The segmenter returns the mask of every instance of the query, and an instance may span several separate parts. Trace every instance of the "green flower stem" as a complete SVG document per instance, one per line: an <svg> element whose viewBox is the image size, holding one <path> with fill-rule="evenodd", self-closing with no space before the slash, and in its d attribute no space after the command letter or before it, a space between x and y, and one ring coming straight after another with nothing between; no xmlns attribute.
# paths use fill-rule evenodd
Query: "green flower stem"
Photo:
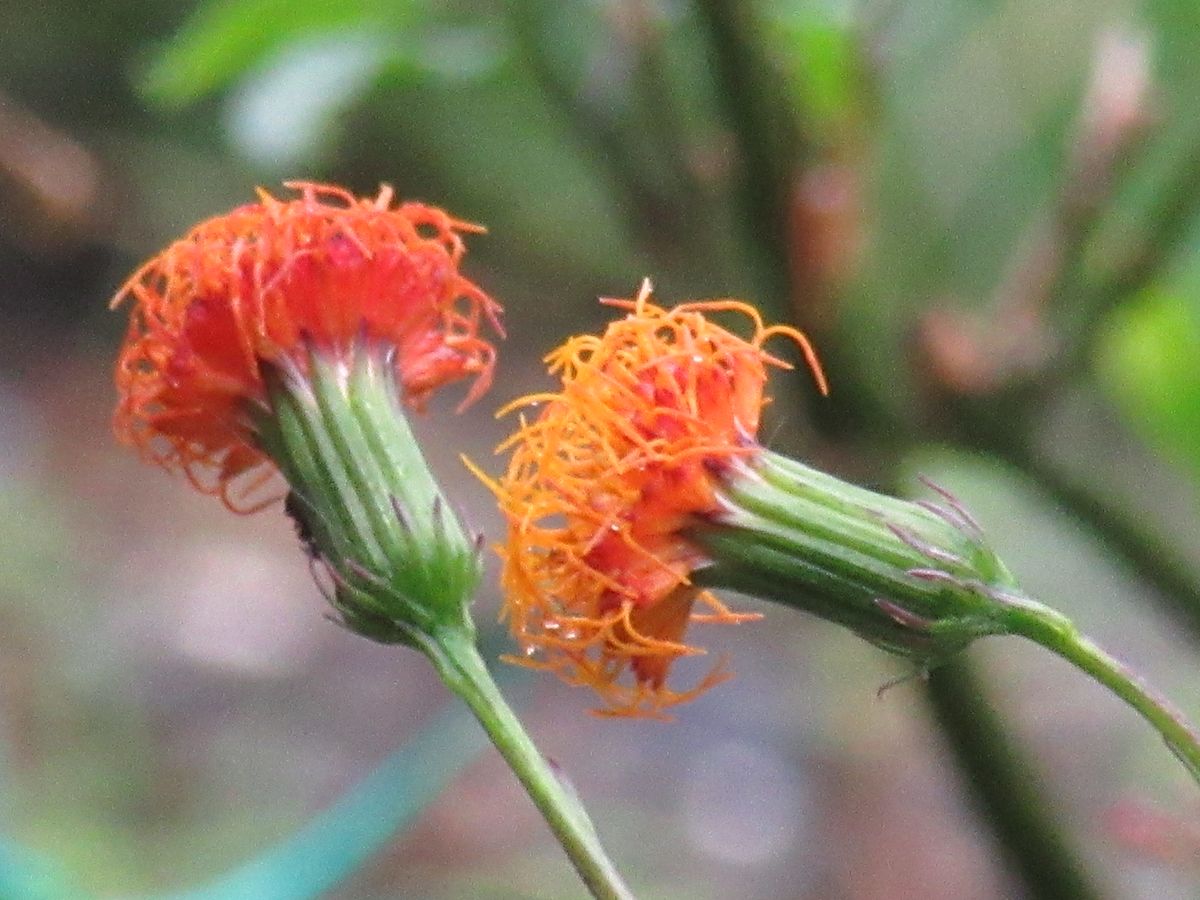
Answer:
<svg viewBox="0 0 1200 900"><path fill-rule="evenodd" d="M348 349L310 347L306 359L263 364L269 402L253 412L257 443L276 463L290 486L288 508L312 557L333 584L328 596L346 628L379 642L404 644L424 652L452 692L466 703L529 794L593 895L604 900L632 898L603 849L581 802L558 777L530 739L493 680L475 646L475 629L468 610L480 577L479 541L472 540L444 498L408 425L398 393L393 354L363 337Z"/></svg>
<svg viewBox="0 0 1200 900"><path fill-rule="evenodd" d="M711 563L694 575L699 586L728 588L795 607L844 626L882 648L911 658L923 671L934 669L978 638L993 635L1021 635L1058 654L1114 692L1150 723L1200 784L1200 738L1183 717L1123 665L1082 635L1065 616L1025 596L1001 561L988 546L978 525L951 495L934 487L938 501L909 502L859 488L762 448L749 459L732 464L722 478L721 510L694 524L686 534L709 555Z"/></svg>
<svg viewBox="0 0 1200 900"><path fill-rule="evenodd" d="M1069 619L1048 607L1029 601L1022 601L1011 606L1008 618L1011 633L1022 635L1061 656L1105 686L1135 710L1157 730L1167 745L1189 771L1195 780L1200 784L1200 735L1169 702L1160 696L1124 664L1113 657L1080 632Z"/></svg>
<svg viewBox="0 0 1200 900"><path fill-rule="evenodd" d="M436 632L422 647L446 685L469 706L540 812L593 896L599 900L627 900L633 896L606 855L593 825L574 792L565 784L533 742L499 690L470 636L458 630Z"/></svg>

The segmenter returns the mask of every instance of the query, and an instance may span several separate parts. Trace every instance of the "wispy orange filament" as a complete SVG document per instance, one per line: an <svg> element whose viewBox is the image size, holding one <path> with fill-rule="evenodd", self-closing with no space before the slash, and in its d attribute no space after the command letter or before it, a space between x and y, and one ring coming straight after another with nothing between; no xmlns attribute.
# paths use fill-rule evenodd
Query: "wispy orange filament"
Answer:
<svg viewBox="0 0 1200 900"><path fill-rule="evenodd" d="M113 424L118 437L168 469L183 470L200 490L218 494L228 506L243 512L253 508L254 489L272 476L273 468L255 443L249 410L266 399L260 364L286 357L303 366L305 342L334 353L347 349L358 335L395 348L398 379L409 402L419 408L439 386L470 376L475 379L463 405L476 399L491 383L495 349L480 333L485 319L499 333L499 305L457 271L465 250L461 235L483 229L454 219L439 209L414 203L394 204L392 190L384 186L376 197L361 199L338 187L293 181L300 197L285 202L260 189L257 201L200 224L138 269L118 292L112 304L132 303L129 328L115 371L119 398Z"/></svg>
<svg viewBox="0 0 1200 900"><path fill-rule="evenodd" d="M676 692L665 685L673 660L705 652L683 641L688 621L735 623L757 616L731 612L713 596L690 585L689 575L708 560L680 534L697 517L717 512L716 486L732 458L754 453L768 367L790 367L764 350L763 344L775 335L790 338L801 347L824 393L825 379L803 334L785 326L766 327L753 307L735 300L697 301L666 310L653 304L648 281L633 300L604 300L628 313L599 336L576 336L546 358L550 371L563 379L561 392L527 396L501 411L538 410L535 418L521 416L519 430L497 452L512 452L505 476L491 485L509 522L508 539L503 549L506 614L525 655L511 657L514 662L554 672L569 683L594 687L605 703L604 714L661 716L664 709L690 699L726 676L719 664L693 689ZM746 340L710 322L708 313L737 312L749 318L755 333Z"/></svg>

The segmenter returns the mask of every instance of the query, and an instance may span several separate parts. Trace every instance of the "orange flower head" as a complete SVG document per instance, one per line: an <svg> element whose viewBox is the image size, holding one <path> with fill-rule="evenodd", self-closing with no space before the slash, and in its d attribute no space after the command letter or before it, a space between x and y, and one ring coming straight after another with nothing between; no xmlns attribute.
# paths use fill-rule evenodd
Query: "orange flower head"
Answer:
<svg viewBox="0 0 1200 900"><path fill-rule="evenodd" d="M113 423L118 437L167 469L184 471L199 489L219 495L229 507L241 511L262 507L248 500L275 470L256 442L250 409L267 401L261 364L285 362L304 367L307 349L336 352L362 337L394 349L397 379L408 402L419 409L439 386L468 377L475 379L463 405L474 401L491 383L495 352L480 332L484 318L500 334L499 306L457 270L465 250L461 234L483 229L455 220L440 209L415 203L394 204L392 190L385 185L375 198L358 198L338 187L293 181L286 186L300 193L297 199L281 200L260 189L258 201L203 222L136 271L115 296L113 304L132 303L129 328L115 369L119 400Z"/></svg>
<svg viewBox="0 0 1200 900"><path fill-rule="evenodd" d="M733 613L714 596L691 585L690 574L708 560L681 533L697 518L719 512L717 487L732 460L755 452L768 366L789 368L762 348L771 336L789 336L801 346L824 392L825 382L806 338L792 327L766 327L753 307L731 299L689 303L667 310L653 305L648 281L634 299L602 301L629 312L599 336L576 336L546 358L552 372L562 376L561 392L524 397L507 408L541 409L497 450L512 451L506 474L493 486L509 524L503 571L507 618L526 654L511 661L554 671L569 683L592 686L606 703L605 714L663 716L663 709L691 698L726 677L719 664L694 688L676 692L665 685L673 660L704 651L683 641L688 620L733 623L758 616ZM706 314L727 311L747 316L755 331L748 341L710 322Z"/></svg>

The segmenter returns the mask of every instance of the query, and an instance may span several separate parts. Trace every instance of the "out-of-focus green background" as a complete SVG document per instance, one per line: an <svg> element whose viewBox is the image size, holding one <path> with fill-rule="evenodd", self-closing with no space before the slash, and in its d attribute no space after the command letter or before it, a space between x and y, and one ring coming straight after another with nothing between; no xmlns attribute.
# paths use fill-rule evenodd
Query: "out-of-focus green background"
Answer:
<svg viewBox="0 0 1200 900"><path fill-rule="evenodd" d="M627 296L649 274L663 302L734 294L807 329L825 358L833 396L819 402L806 378L778 380L769 442L861 482L908 492L924 472L963 498L1031 593L1058 607L1200 719L1200 237L1200 7L1191 0L875 0L605 0L507 3L294 0L0 3L0 835L0 897L155 896L210 885L205 897L303 897L330 883L332 897L570 897L582 894L560 851L497 757L445 711L448 696L417 655L359 640L331 625L282 511L237 517L115 445L110 435L111 363L125 323L105 302L136 263L193 224L300 176L374 192L381 181L491 229L471 242L466 271L506 305L508 332L493 393L460 417L447 397L417 423L448 489L475 525L501 535L488 493L457 462L460 451L495 471L489 450L506 432L490 411L520 393L550 387L539 358L567 335L605 321L596 296ZM966 735L957 755L933 714L979 723L981 712L912 681L875 693L907 670L843 632L791 611L737 600L768 618L738 629L696 628L695 640L729 656L738 675L664 723L593 719L586 693L517 674L509 684L536 739L573 780L635 890L650 898L983 898L1056 895L1048 870L997 837L994 763L990 738ZM1056 827L1098 897L1189 898L1200 892L1200 794L1146 725L1102 690L1043 652L1012 639L982 642L966 655L1020 763L1018 784ZM345 814L257 888L214 880L286 840L341 797ZM440 778L450 787L390 834L403 800L435 794ZM356 795L345 793L412 740L411 752ZM475 609L490 628L500 603L490 578ZM492 627L491 656L508 645Z"/></svg>

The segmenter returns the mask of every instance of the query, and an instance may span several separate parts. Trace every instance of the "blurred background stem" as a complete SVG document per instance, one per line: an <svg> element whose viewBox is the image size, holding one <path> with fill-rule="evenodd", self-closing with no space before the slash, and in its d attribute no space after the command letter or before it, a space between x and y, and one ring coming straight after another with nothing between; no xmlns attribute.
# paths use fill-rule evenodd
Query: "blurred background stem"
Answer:
<svg viewBox="0 0 1200 900"><path fill-rule="evenodd" d="M1046 807L1045 790L1028 759L1015 748L1009 736L1011 731L991 705L971 663L962 656L930 672L925 693L943 738L958 763L963 788L993 832L1009 866L1018 875L1029 896L1041 900L1095 900L1103 895L1091 883L1085 868L1063 836L1058 822Z"/></svg>
<svg viewBox="0 0 1200 900"><path fill-rule="evenodd" d="M196 882L278 839L427 719L443 695L423 660L367 653L332 629L296 628L313 613L262 602L311 602L285 522L215 523L152 479L130 492L132 461L106 456L111 351L122 326L99 303L137 260L190 223L246 201L248 188L305 176L437 203L491 230L472 245L467 265L507 307L510 327L495 401L544 388L537 359L567 333L591 329L604 315L593 298L620 295L649 274L665 302L732 294L805 328L820 351L834 394L801 410L806 389L776 383L774 445L805 456L854 482L890 489L916 464L963 487L1023 576L1200 715L1186 687L1200 644L1200 369L1200 134L1193 114L1200 78L1200 7L1190 0L1114 4L912 0L612 0L602 3L329 4L316 0L101 1L85 18L69 0L52 0L9 15L0 37L0 395L5 490L0 491L0 654L9 833L104 894L128 896ZM607 782L594 811L615 835L651 830L678 853L626 852L632 878L680 895L931 894L964 873L971 896L1011 896L1004 859L1033 895L1074 896L1082 857L1091 889L1126 896L1194 895L1200 844L1184 830L1149 841L1109 827L1112 802L1135 791L1171 819L1196 819L1170 760L1145 748L1140 722L1072 704L1069 684L1015 733L994 714L1012 708L1013 684L935 674L930 696L976 806L992 815L996 836L967 830L900 702L879 711L852 664L837 636L782 617L766 642L748 628L730 637L737 677L670 729L581 722L581 701L538 691L537 721L565 762ZM468 804L446 802L358 874L337 874L346 897L493 893L498 861L508 883L567 893L575 879L535 816L513 820L502 860ZM802 792L757 877L688 837L707 812L751 830L766 821L749 798L776 799ZM417 425L430 441L484 458L497 439L483 418L431 415ZM677 766L679 752L703 761L730 739L730 707L758 760L719 773L730 794L698 789L705 766ZM855 776L821 797L809 833L803 792L819 791L829 768L806 764L823 741ZM442 472L485 529L492 502L451 465ZM906 772L873 785L855 755L883 752ZM821 711L834 707L870 728L840 734ZM1035 654L1029 675L1058 685L1056 664ZM802 752L773 766L772 734ZM798 698L771 689L796 665ZM846 841L870 850L842 867ZM1062 834L1063 821L1101 824Z"/></svg>
<svg viewBox="0 0 1200 900"><path fill-rule="evenodd" d="M1200 644L1200 577L1194 564L1174 546L1170 537L1154 529L1143 514L1130 509L1084 472L1068 471L1062 462L1051 459L1045 451L1032 446L1032 442L1013 432L1009 440L988 444L987 449L1031 476L1040 488L1085 526L1113 553L1154 589L1164 609Z"/></svg>
<svg viewBox="0 0 1200 900"><path fill-rule="evenodd" d="M1029 787L1033 768L964 662L934 672L928 691L935 718L993 836L1031 895L1041 898L1090 898L1098 896L1091 888L1067 840L1040 792ZM717 0L698 0L697 6L707 26L723 106L739 148L747 233L767 257L776 308L789 308L799 286L789 285L785 222L781 204L786 196L787 172L795 172L805 163L800 140L792 140L788 155L780 160L776 140L768 122L793 121L790 107L769 104L777 81L760 56L759 27L753 19L753 6ZM834 403L843 403L871 393L854 384L854 372L833 371ZM852 382L843 393L841 378Z"/></svg>
<svg viewBox="0 0 1200 900"><path fill-rule="evenodd" d="M792 178L807 154L800 131L796 126L794 108L787 104L767 64L752 4L729 0L697 0L696 9L704 26L718 90L719 101L736 148L735 177L742 213L743 242L761 280L759 296L783 299L790 295L787 251L779 252L785 231Z"/></svg>

